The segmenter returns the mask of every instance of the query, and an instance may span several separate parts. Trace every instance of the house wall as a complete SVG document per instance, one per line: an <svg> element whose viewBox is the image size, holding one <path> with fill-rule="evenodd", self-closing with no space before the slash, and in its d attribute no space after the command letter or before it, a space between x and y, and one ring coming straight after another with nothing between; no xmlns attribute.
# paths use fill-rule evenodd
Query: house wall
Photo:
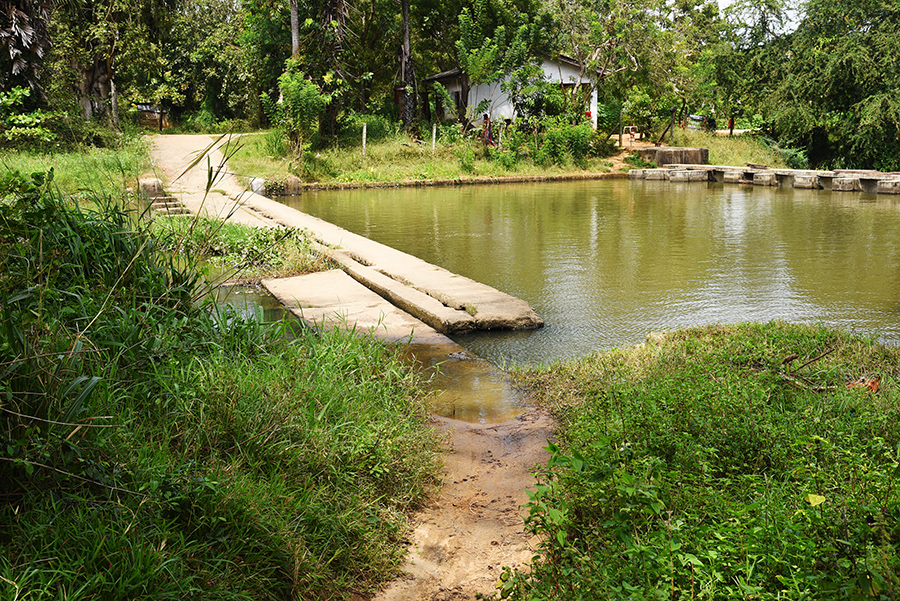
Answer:
<svg viewBox="0 0 900 601"><path fill-rule="evenodd" d="M477 121L481 119L482 114L474 114L474 109L484 100L489 100L487 111L492 120L511 118L515 116L514 107L506 93L502 91L500 81L490 84L482 84L471 86L467 105L470 112L467 116L471 121ZM578 68L568 64L544 61L542 68L546 77L550 81L571 85L575 85L579 80ZM590 117L593 128L597 129L597 92L593 90L589 103ZM442 81L451 96L461 91L461 86L458 79ZM455 114L455 107L451 112L451 107L447 107L447 114ZM581 80L584 85L590 85L587 79Z"/></svg>

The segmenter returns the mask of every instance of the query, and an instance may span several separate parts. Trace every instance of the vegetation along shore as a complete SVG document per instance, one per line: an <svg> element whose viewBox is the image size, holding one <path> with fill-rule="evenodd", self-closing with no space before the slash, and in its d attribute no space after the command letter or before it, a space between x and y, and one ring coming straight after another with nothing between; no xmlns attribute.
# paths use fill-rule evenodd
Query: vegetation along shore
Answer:
<svg viewBox="0 0 900 601"><path fill-rule="evenodd" d="M212 302L211 288L226 280L250 281L329 268L302 231L261 232L199 219L149 219L135 193L139 176L152 172L146 137L161 131L229 134L228 166L240 176L328 187L618 177L640 164L630 141L709 148L712 163L812 169L900 169L900 11L896 1L743 1L724 8L712 0L500 1L401 2L232 0L9 0L0 16L0 599L368 599L384 590L406 599L407 588L396 580L415 540L414 511L458 504L475 525L485 525L489 491L471 487L472 473L499 480L513 471L495 455L441 469L450 422L436 430L419 375L393 346L342 331L321 332L289 320L273 323ZM455 556L459 582L470 582L470 554L454 541L437 548L434 588L410 593L431 599L895 599L900 589L898 351L854 334L774 322L668 332L637 348L607 351L563 364L515 369L515 377L556 420L558 431L519 524L512 489L494 504L495 516L515 539L481 531L479 590L440 581L440 558ZM469 443L485 435L542 437L552 424L534 412L532 424L467 429ZM529 565L505 563L489 549L526 552L534 544ZM458 533L459 522L442 514L432 531ZM525 460L541 454L519 456L515 482L528 482Z"/></svg>

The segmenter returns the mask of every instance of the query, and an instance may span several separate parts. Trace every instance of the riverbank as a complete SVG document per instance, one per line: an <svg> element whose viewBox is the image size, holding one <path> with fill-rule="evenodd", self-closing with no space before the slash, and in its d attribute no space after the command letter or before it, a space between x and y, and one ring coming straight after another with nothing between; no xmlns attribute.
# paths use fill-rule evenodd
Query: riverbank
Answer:
<svg viewBox="0 0 900 601"><path fill-rule="evenodd" d="M654 598L663 590L666 598L845 599L857 597L892 599L900 588L900 495L895 482L900 469L900 399L898 393L900 350L833 329L777 323L703 327L655 335L638 347L613 350L542 368L517 370L516 378L559 422L559 444L551 446L552 457L529 504L528 531L540 538L538 557L527 570L506 571L503 599L594 599L619 596Z"/></svg>
<svg viewBox="0 0 900 601"><path fill-rule="evenodd" d="M44 177L2 179L0 211L0 295L4 300L0 338L0 426L5 435L0 455L0 598L55 597L64 590L68 599L184 598L225 599L319 599L371 594L396 573L404 555L408 516L438 483L441 452L418 377L394 350L370 337L297 328L285 337L288 323L266 325L227 306L195 303L206 292L185 249L161 251L142 223L113 200L83 192L79 210Z"/></svg>

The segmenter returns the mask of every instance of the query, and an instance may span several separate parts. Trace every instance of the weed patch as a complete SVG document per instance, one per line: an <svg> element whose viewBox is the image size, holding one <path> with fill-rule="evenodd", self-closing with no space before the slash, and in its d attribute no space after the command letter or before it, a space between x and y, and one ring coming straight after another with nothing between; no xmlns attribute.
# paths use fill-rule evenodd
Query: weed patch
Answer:
<svg viewBox="0 0 900 601"><path fill-rule="evenodd" d="M405 551L406 516L437 481L437 439L427 425L424 396L414 375L389 347L371 338L301 328L284 337L288 323L268 324L227 307L194 303L201 293L190 255L164 249L143 223L104 196L94 197L86 210L59 195L49 177L9 175L0 182L0 432L0 598L126 599L152 597L163 599L318 599L371 591L395 573Z"/></svg>
<svg viewBox="0 0 900 601"><path fill-rule="evenodd" d="M505 571L500 596L515 599L588 599L611 598L656 599L804 599L894 598L899 587L900 497L897 488L900 429L900 406L897 399L898 351L864 339L823 328L771 323L693 329L668 335L658 343L596 355L575 362L519 372L517 378L561 419L560 444L549 446L552 456L529 503L528 529L541 536L540 557L528 571Z"/></svg>

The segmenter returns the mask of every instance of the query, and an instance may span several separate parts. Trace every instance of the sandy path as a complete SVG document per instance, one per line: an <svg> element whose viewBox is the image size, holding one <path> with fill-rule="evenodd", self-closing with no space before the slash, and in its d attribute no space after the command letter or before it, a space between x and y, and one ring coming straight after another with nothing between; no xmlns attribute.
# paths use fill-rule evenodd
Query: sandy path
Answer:
<svg viewBox="0 0 900 601"><path fill-rule="evenodd" d="M548 415L533 408L515 419L498 424L479 424L434 417L436 427L449 435L449 450L444 471L446 482L435 498L415 516L416 527L410 538L410 555L403 569L408 574L391 583L374 601L443 601L474 600L476 593L494 593L503 566L522 565L533 557L533 539L523 531L524 505L527 501L526 489L534 485L533 469L536 464L545 464L549 456L544 449L552 436L553 422Z"/></svg>

